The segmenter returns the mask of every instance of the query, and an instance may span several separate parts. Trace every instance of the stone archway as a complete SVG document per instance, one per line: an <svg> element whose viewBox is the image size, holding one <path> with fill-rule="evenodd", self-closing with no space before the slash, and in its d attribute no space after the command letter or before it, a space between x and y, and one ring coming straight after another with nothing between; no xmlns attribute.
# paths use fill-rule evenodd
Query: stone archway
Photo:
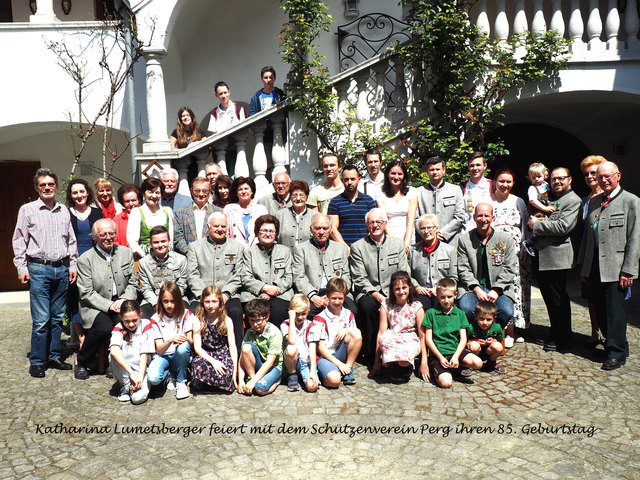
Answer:
<svg viewBox="0 0 640 480"><path fill-rule="evenodd" d="M516 123L499 128L488 137L491 141L499 137L503 139L510 155L497 158L490 167L493 173L503 166L507 166L516 172L516 181L513 193L526 199L526 191L530 183L526 179L528 167L531 163L540 162L546 165L550 170L559 166L565 166L571 169L573 180L573 187L579 195L587 194L587 188L581 180L581 173L578 165L582 159L591 153L586 145L569 133L555 127L534 123Z"/></svg>

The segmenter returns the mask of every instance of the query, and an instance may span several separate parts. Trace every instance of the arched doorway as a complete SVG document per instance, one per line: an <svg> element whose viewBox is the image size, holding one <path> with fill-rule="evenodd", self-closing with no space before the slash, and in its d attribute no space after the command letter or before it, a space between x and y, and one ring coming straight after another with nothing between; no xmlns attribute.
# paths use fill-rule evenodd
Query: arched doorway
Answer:
<svg viewBox="0 0 640 480"><path fill-rule="evenodd" d="M513 193L526 199L526 191L529 185L527 174L528 167L531 163L540 162L546 165L550 171L556 167L562 166L570 169L573 179L572 185L578 195L582 196L588 193L586 185L581 180L581 173L578 165L582 159L591 153L583 143L572 135L560 129L536 123L519 123L502 126L487 137L489 141L494 141L499 138L503 139L506 147L509 152L508 156L498 157L490 167L493 172L503 166L507 166L516 172L516 182Z"/></svg>

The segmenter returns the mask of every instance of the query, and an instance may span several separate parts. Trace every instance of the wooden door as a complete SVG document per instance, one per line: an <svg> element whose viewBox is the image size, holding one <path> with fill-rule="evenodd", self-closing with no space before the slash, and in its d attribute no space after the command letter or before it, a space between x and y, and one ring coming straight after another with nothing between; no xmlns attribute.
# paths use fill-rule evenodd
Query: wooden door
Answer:
<svg viewBox="0 0 640 480"><path fill-rule="evenodd" d="M0 208L3 213L0 215L3 219L0 223L0 291L21 290L26 290L27 286L20 283L17 278L17 271L13 263L12 238L16 223L18 210L24 203L37 199L37 194L33 185L33 176L40 166L40 162L0 162Z"/></svg>

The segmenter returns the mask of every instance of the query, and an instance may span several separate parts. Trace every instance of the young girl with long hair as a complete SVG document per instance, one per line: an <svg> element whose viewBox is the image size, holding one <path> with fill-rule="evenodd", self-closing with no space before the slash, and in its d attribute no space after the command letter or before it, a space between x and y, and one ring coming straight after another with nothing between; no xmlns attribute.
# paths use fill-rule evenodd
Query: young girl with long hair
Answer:
<svg viewBox="0 0 640 480"><path fill-rule="evenodd" d="M176 128L171 134L170 141L175 148L180 149L185 148L192 142L200 140L203 138L202 132L198 125L195 115L191 108L184 106L179 109L177 115Z"/></svg>
<svg viewBox="0 0 640 480"><path fill-rule="evenodd" d="M176 397L179 401L190 396L187 384L187 369L190 357L190 343L192 343L192 333L195 317L185 306L180 289L176 283L166 281L160 288L156 311L151 320L154 325L154 337L157 353L149 367L149 381L153 386L161 383L169 376L167 390L176 390Z"/></svg>
<svg viewBox="0 0 640 480"><path fill-rule="evenodd" d="M416 292L408 272L398 271L391 276L390 285L391 285L389 298L383 301L380 310L380 321L377 342L375 364L369 376L376 375L382 366L389 368L392 381L399 382L407 381L413 370L415 358L420 354L421 348L419 334L419 327L422 322L424 315L422 304L418 301Z"/></svg>
<svg viewBox="0 0 640 480"><path fill-rule="evenodd" d="M118 400L123 402L130 401L134 404L141 404L147 400L149 392L148 379L146 374L148 364L155 351L152 335L153 326L149 320L141 318L141 310L139 304L133 300L126 300L121 304L120 315L120 322L114 328L111 335L110 348L110 363L114 375L121 387Z"/></svg>
<svg viewBox="0 0 640 480"><path fill-rule="evenodd" d="M237 387L237 350L232 320L227 316L222 293L218 286L207 286L202 292L199 305L196 310L196 315L200 322L199 327L194 328L193 335L194 350L197 356L193 357L191 364L192 379L191 386L197 390L218 389L231 394Z"/></svg>

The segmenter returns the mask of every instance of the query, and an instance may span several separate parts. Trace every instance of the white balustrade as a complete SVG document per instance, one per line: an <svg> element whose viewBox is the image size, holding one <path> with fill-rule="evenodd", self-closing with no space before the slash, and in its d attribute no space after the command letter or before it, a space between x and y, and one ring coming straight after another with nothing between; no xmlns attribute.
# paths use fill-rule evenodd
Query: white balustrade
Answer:
<svg viewBox="0 0 640 480"><path fill-rule="evenodd" d="M248 136L248 130L241 130L236 133L233 136L236 144L237 150L234 173L235 177L242 176L246 177L250 175L249 167L247 158L246 147L246 140Z"/></svg>
<svg viewBox="0 0 640 480"><path fill-rule="evenodd" d="M588 46L590 50L597 50L601 43L600 41L600 37L602 33L602 22L599 7L599 0L590 0L589 12L590 11L587 22L587 30Z"/></svg>
<svg viewBox="0 0 640 480"><path fill-rule="evenodd" d="M266 175L268 164L266 153L264 146L264 133L266 129L266 125L265 122L260 122L252 126L251 128L254 134L254 140L255 142L252 161L254 174L254 180L256 184L256 188L259 189L269 184Z"/></svg>
<svg viewBox="0 0 640 480"><path fill-rule="evenodd" d="M348 79L343 81L337 82L334 85L337 95L337 117L343 119L348 108L348 92L350 84L350 79Z"/></svg>
<svg viewBox="0 0 640 480"><path fill-rule="evenodd" d="M366 69L356 74L357 89L356 119L361 122L364 123L368 122L370 117L370 107L368 98L369 94L368 84L369 76L369 70Z"/></svg>
<svg viewBox="0 0 640 480"><path fill-rule="evenodd" d="M509 21L505 9L505 0L496 0L496 6L497 12L495 21L494 26L495 38L499 40L507 40L509 36Z"/></svg>
<svg viewBox="0 0 640 480"><path fill-rule="evenodd" d="M178 171L179 177L178 189L178 193L180 193L188 196L192 195L190 193L188 177L188 172L190 164L190 158L182 158L175 161L175 166Z"/></svg>
<svg viewBox="0 0 640 480"><path fill-rule="evenodd" d="M273 167L272 174L272 178L278 173L286 173L286 153L282 135L283 117L279 115L272 119L273 136L272 155L272 163Z"/></svg>
<svg viewBox="0 0 640 480"><path fill-rule="evenodd" d="M399 122L407 117L407 110L406 106L408 97L407 92L405 76L405 70L403 60L395 56L393 60L395 69L395 85L391 97L392 102L395 107L392 118L393 123Z"/></svg>
<svg viewBox="0 0 640 480"><path fill-rule="evenodd" d="M486 36L490 36L490 24L487 12L487 0L480 0L478 4L478 15L476 23L480 30L485 33Z"/></svg>
<svg viewBox="0 0 640 480"><path fill-rule="evenodd" d="M216 155L216 160L220 167L222 174L228 175L228 170L226 164L226 154L228 143L226 138L215 143L213 147Z"/></svg>
<svg viewBox="0 0 640 480"><path fill-rule="evenodd" d="M562 0L553 0L553 11L551 19L550 26L551 30L557 31L559 36L564 37L565 29L565 25L562 10Z"/></svg>
<svg viewBox="0 0 640 480"><path fill-rule="evenodd" d="M543 6L543 0L534 0L534 13L533 17L532 22L531 32L535 34L544 34L547 30L546 26L546 22L544 17Z"/></svg>
<svg viewBox="0 0 640 480"><path fill-rule="evenodd" d="M376 119L381 119L385 116L387 104L385 91L386 71L388 67L388 61L384 61L377 64L373 67L375 78L374 96L373 105Z"/></svg>
<svg viewBox="0 0 640 480"><path fill-rule="evenodd" d="M638 7L637 0L627 0L625 14L625 29L627 34L626 41L626 48L632 49L633 48L637 49L640 45L640 40L638 39L638 35L640 28L640 20L637 9Z"/></svg>
<svg viewBox="0 0 640 480"><path fill-rule="evenodd" d="M525 10L525 0L516 0L515 13L513 25L513 30L514 34L521 34L528 30L528 23Z"/></svg>
<svg viewBox="0 0 640 480"><path fill-rule="evenodd" d="M617 0L609 0L607 16L605 22L605 30L607 38L607 49L614 50L622 47L622 43L618 41L618 37L620 26L620 17L617 5Z"/></svg>
<svg viewBox="0 0 640 480"><path fill-rule="evenodd" d="M574 52L582 50L583 44L584 24L582 14L580 8L580 0L571 0L571 11L568 24L569 38L572 42L571 48Z"/></svg>

